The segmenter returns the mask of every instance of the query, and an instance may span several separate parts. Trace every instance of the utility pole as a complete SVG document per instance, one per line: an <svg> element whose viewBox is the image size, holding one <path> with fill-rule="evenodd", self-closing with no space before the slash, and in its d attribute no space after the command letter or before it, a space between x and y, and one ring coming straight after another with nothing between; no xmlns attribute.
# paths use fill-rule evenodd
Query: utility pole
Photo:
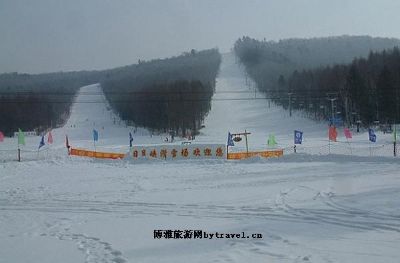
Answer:
<svg viewBox="0 0 400 263"><path fill-rule="evenodd" d="M289 113L290 117L292 117L292 113L291 100L291 96L294 94L291 92L288 93L289 99Z"/></svg>

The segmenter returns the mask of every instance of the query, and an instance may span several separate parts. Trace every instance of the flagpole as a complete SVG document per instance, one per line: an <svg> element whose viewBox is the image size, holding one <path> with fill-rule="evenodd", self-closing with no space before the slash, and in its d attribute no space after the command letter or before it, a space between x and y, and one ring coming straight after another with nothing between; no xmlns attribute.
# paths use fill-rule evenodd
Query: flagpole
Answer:
<svg viewBox="0 0 400 263"><path fill-rule="evenodd" d="M396 123L394 123L394 137L393 150L393 154L395 158L397 154L396 150L397 138Z"/></svg>
<svg viewBox="0 0 400 263"><path fill-rule="evenodd" d="M372 156L372 149L371 142L372 144L371 140L369 144L370 152L370 156Z"/></svg>
<svg viewBox="0 0 400 263"><path fill-rule="evenodd" d="M46 152L46 159L48 159L49 152L50 148L50 144L48 140Z"/></svg>
<svg viewBox="0 0 400 263"><path fill-rule="evenodd" d="M370 156L372 156L372 150L371 141L370 143L370 148L369 146L370 150Z"/></svg>
<svg viewBox="0 0 400 263"><path fill-rule="evenodd" d="M246 147L246 157L250 156L249 155L248 144L247 136L247 132L245 129L245 133Z"/></svg>
<svg viewBox="0 0 400 263"><path fill-rule="evenodd" d="M18 136L17 144L18 152L18 162L21 162L20 150L19 143L19 134Z"/></svg>
<svg viewBox="0 0 400 263"><path fill-rule="evenodd" d="M346 140L349 146L351 154L352 156L352 150L351 145L347 137L346 136Z"/></svg>
<svg viewBox="0 0 400 263"><path fill-rule="evenodd" d="M93 128L93 133L94 147L94 152L96 152L96 140L98 140L98 132L94 129Z"/></svg>
<svg viewBox="0 0 400 263"><path fill-rule="evenodd" d="M20 143L21 141L21 144L25 145L25 140L23 132L22 133L21 129L18 129L18 141L17 139L18 147L18 161L21 162L21 156Z"/></svg>
<svg viewBox="0 0 400 263"><path fill-rule="evenodd" d="M50 149L50 145L53 144L48 142L48 144L46 145L48 145L46 153L46 159L48 159Z"/></svg>
<svg viewBox="0 0 400 263"><path fill-rule="evenodd" d="M328 152L330 156L330 138L328 138Z"/></svg>
<svg viewBox="0 0 400 263"><path fill-rule="evenodd" d="M42 141L42 139L39 144L39 145L37 153L37 158L39 158L39 151L41 146L40 146ZM42 136L42 138L43 138L43 137Z"/></svg>
<svg viewBox="0 0 400 263"><path fill-rule="evenodd" d="M52 135L51 135L51 130L50 130L47 135L48 135L47 144L48 145L46 153L46 159L48 159L49 152L50 150L50 146L53 142ZM51 143L49 138L50 136L50 134L51 136Z"/></svg>
<svg viewBox="0 0 400 263"><path fill-rule="evenodd" d="M69 142L67 134L66 135L66 142L67 154L70 155L70 149Z"/></svg>

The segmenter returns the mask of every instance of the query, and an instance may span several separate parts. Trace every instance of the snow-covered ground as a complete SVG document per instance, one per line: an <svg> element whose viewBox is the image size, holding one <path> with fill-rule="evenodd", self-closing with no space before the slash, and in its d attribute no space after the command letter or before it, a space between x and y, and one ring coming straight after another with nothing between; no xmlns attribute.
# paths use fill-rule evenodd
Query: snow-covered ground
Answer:
<svg viewBox="0 0 400 263"><path fill-rule="evenodd" d="M99 87L94 85L81 88L66 126L53 131L54 144L37 151L40 137L26 137L27 145L22 147L22 163L16 162L16 139L7 137L0 147L0 262L262 262L398 262L400 255L400 184L399 159L392 157L391 136L377 132L378 143L370 145L367 133L356 134L348 144L340 131L339 143L332 143L329 150L326 124L314 122L295 112L293 116L265 100L242 100L247 97L262 96L254 93L254 85L246 85L244 76L230 55L224 57L211 111L196 142L203 143L226 143L227 132L240 132L245 129L252 133L249 137L250 149L265 149L268 134L275 133L280 148L286 149L284 158L267 160L256 158L242 161L200 160L158 161L134 163L126 160L110 161L86 159L67 156L64 142L66 133L72 146L93 149L92 132L94 128L99 131L99 140L95 149L126 153L130 147L128 133L135 130L131 127L126 127L109 108ZM202 230L208 232L262 234L262 239L154 239L154 230ZM134 134L134 144L163 143L164 135L152 135L144 129L138 129ZM304 144L293 154L293 129L304 131ZM232 151L244 149L244 142L240 142Z"/></svg>

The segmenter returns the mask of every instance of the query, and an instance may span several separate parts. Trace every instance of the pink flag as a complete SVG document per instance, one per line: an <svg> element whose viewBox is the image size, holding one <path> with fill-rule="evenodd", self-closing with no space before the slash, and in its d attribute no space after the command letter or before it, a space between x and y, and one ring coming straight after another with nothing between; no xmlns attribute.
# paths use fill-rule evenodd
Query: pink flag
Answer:
<svg viewBox="0 0 400 263"><path fill-rule="evenodd" d="M0 142L3 142L4 140L4 135L0 130Z"/></svg>
<svg viewBox="0 0 400 263"><path fill-rule="evenodd" d="M347 139L351 139L352 138L352 134L350 130L348 128L344 128L344 134L346 138Z"/></svg>
<svg viewBox="0 0 400 263"><path fill-rule="evenodd" d="M53 143L53 138L51 132L51 130L48 134L48 143L51 144Z"/></svg>

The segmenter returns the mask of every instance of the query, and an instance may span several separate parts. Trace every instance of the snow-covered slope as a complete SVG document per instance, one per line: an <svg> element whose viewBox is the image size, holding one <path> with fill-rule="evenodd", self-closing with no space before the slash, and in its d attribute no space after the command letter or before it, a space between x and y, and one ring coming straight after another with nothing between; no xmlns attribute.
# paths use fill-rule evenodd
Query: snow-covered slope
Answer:
<svg viewBox="0 0 400 263"><path fill-rule="evenodd" d="M331 147L332 152L340 154L327 155L326 125L305 119L296 113L290 118L288 113L264 100L220 100L231 97L236 99L254 95L246 85L243 75L231 56L225 55L211 111L196 141L225 143L228 131L237 132L246 129L252 133L249 139L251 149L265 148L266 137L273 132L286 153L283 158L270 160L252 159L241 161L214 160L160 161L133 163L124 160L108 161L68 157L64 145L65 133L69 136L70 144L76 147L93 148L92 133L93 128L99 131L98 149L123 152L128 150L128 133L134 131L133 127L127 127L110 111L98 85L83 87L73 107L69 121L64 127L53 130L55 144L38 152L39 137L27 137L27 145L23 147L21 163L16 162L16 139L7 138L0 146L4 162L0 163L0 262L61 262L115 263L133 262L399 262L400 194L399 159L391 157L390 136L378 133L378 142L370 153L366 133L356 135L352 144L352 157L348 142L342 140ZM250 238L154 239L154 230L201 230L211 233L244 234ZM160 143L164 140L162 135L152 135L144 129L138 129L134 135L134 144ZM304 130L305 141L298 154L290 154L294 129ZM243 149L242 141L231 150ZM255 233L262 234L262 238L252 238Z"/></svg>
<svg viewBox="0 0 400 263"><path fill-rule="evenodd" d="M244 72L236 62L233 54L229 53L223 56L220 75L217 80L216 93L213 98L211 111L205 121L205 128L201 130L201 134L196 141L226 143L228 131L232 133L244 132L246 130L252 134L248 137L250 151L268 149L267 140L269 135L275 135L278 145L274 148L283 148L286 154L293 153L294 130L303 131L303 144L297 146L297 151L301 153L318 154L326 154L330 153L363 156L393 156L393 134L384 134L376 130L378 140L375 144L368 141L368 134L365 130L359 133L353 128L353 138L348 140L344 136L342 127L338 128L338 141L334 143L328 141L328 122L316 122L305 117L303 112L294 111L291 118L288 111L266 99L264 95L257 91L255 85L250 79L246 79ZM241 151L246 147L243 140L230 149L234 151Z"/></svg>
<svg viewBox="0 0 400 263"><path fill-rule="evenodd" d="M77 147L92 149L94 148L93 137L93 129L97 130L99 135L99 140L96 144L97 151L112 149L123 152L127 152L129 148L129 133L143 137L150 137L150 133L146 130L140 128L135 130L133 127L129 127L114 113L106 100L101 88L98 84L88 86L82 87L79 92L72 108L70 117L66 124L63 128L57 129L54 132L58 138L62 141L66 133L69 137L69 141L72 146Z"/></svg>
<svg viewBox="0 0 400 263"><path fill-rule="evenodd" d="M249 148L258 150L265 148L269 134L274 134L281 146L287 145L291 145L293 140L293 133L295 129L304 131L308 136L319 137L325 136L326 132L326 128L324 124L319 124L306 118L301 117L299 113L295 112L292 117L280 107L275 105L266 99L264 95L256 91L255 85L249 78L247 81L243 72L236 63L233 55L230 53L223 55L223 62L221 66L221 72L216 85L216 93L213 98L211 111L205 121L205 128L201 130L202 134L201 139L206 141L213 140L226 143L228 131L235 133L247 131L252 133L249 137ZM241 149L244 141L236 147Z"/></svg>

